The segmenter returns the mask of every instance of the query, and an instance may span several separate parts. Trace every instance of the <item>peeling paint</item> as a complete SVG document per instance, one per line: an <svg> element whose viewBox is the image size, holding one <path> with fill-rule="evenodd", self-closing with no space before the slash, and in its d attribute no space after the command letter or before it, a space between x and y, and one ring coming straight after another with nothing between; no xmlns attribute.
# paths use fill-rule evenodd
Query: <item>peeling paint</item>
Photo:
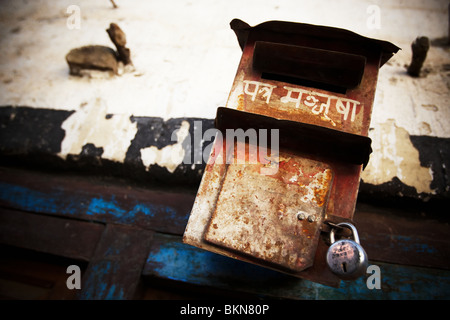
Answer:
<svg viewBox="0 0 450 320"><path fill-rule="evenodd" d="M322 172L319 172L313 176L311 181L309 185L303 189L305 189L306 193L300 200L305 203L316 203L319 207L324 205L327 193L327 187L323 187L329 185L331 181L333 173L330 169L326 169Z"/></svg>
<svg viewBox="0 0 450 320"><path fill-rule="evenodd" d="M450 129L448 122L450 111L446 106L450 105L450 88L447 84L448 75L443 70L443 66L449 61L450 53L444 47L432 46L427 55L426 66L427 74L417 78L407 76L405 66L411 62L410 42L380 70L371 122L371 126L376 128L390 119L395 119L397 125L406 129L410 135L424 135L445 138L450 138ZM424 123L430 124L428 128Z"/></svg>
<svg viewBox="0 0 450 320"><path fill-rule="evenodd" d="M182 144L184 140L189 134L189 129L190 125L188 121L183 121L180 128L173 133L176 135L177 143L170 145L168 145L160 149L154 146L147 147L140 150L141 156L142 161L147 170L153 165L156 164L167 169L172 174L176 169L182 162L184 158L185 154Z"/></svg>
<svg viewBox="0 0 450 320"><path fill-rule="evenodd" d="M419 151L415 148L410 139L410 135L407 130L401 127L397 126L393 118L389 120L370 132L369 135L372 140L373 153L371 155L368 165L361 175L362 180L366 183L378 185L391 181L395 176L406 185L414 187L418 193L430 193L434 194L435 192L430 186L433 180L433 173L431 168L421 166L419 155Z"/></svg>
<svg viewBox="0 0 450 320"><path fill-rule="evenodd" d="M102 158L118 162L124 162L128 148L137 131L136 123L132 123L127 115L116 114L112 116L107 113L107 107L100 98L96 98L92 103L83 104L78 111L74 113L62 124L62 128L67 132L61 146L61 150L58 155L64 159L70 154L80 154L86 144L90 143L94 145L98 148L103 148Z"/></svg>

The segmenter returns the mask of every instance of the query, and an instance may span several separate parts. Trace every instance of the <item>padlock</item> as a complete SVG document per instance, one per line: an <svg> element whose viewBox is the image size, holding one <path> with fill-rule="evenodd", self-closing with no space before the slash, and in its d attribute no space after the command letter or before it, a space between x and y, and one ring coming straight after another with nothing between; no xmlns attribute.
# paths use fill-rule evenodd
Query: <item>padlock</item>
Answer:
<svg viewBox="0 0 450 320"><path fill-rule="evenodd" d="M344 280L355 280L364 274L368 266L368 258L366 252L360 244L359 237L355 226L350 223L344 222L337 224L337 226L350 228L352 232L353 239L342 239L335 242L335 227L330 232L330 240L331 244L327 252L326 259L327 264L331 271L341 279Z"/></svg>

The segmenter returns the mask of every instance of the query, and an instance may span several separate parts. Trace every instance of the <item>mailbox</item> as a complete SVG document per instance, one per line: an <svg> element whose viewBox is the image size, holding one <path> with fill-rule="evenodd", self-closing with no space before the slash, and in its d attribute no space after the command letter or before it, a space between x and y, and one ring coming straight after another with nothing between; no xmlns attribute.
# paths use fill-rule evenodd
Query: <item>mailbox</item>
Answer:
<svg viewBox="0 0 450 320"><path fill-rule="evenodd" d="M342 29L291 22L271 21L252 27L240 20L234 19L231 24L243 52L226 106L218 109L215 123L218 131L183 238L185 243L230 257L331 286L339 286L340 280L328 270L325 259L329 245L328 236L330 225L352 220L356 202L361 172L368 161L371 150L368 133L379 68L400 49L389 42L370 39Z"/></svg>

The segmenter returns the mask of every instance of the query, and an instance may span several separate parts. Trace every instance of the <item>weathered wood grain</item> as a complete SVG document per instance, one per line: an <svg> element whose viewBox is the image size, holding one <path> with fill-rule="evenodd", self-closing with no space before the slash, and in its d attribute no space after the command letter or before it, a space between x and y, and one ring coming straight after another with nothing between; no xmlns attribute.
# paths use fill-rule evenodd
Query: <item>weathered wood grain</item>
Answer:
<svg viewBox="0 0 450 320"><path fill-rule="evenodd" d="M97 223L87 222L48 216L32 214L14 210L0 208L0 243L65 257L83 261L89 261L93 254L104 229L103 225Z"/></svg>
<svg viewBox="0 0 450 320"><path fill-rule="evenodd" d="M182 243L180 237L159 234L155 234L143 273L145 276L204 286L249 293L259 297L272 298L305 299L426 299L450 299L450 271L424 268L410 267L371 261L371 264L379 265L381 273L381 289L368 289L366 282L367 277L363 277L353 282L341 282L340 288L335 288L300 279L196 248Z"/></svg>
<svg viewBox="0 0 450 320"><path fill-rule="evenodd" d="M354 220L358 230L361 242L370 258L375 260L405 265L437 268L450 269L450 225L443 219L439 220L435 217L417 217L416 213L404 209L400 211L390 208L389 209L359 204L354 215Z"/></svg>
<svg viewBox="0 0 450 320"><path fill-rule="evenodd" d="M25 300L69 300L74 299L76 290L71 290L67 287L66 282L69 275L67 273L67 266L75 264L79 266L82 274L87 263L72 259L45 253L33 250L18 248L14 246L0 245L0 250L1 254L0 259L0 299Z"/></svg>
<svg viewBox="0 0 450 320"><path fill-rule="evenodd" d="M0 206L34 213L106 223L114 223L131 225L163 233L182 235L184 231L195 197L192 193L161 191L136 187L79 176L61 175L0 168ZM450 251L449 241L450 227L448 223L428 216L418 217L416 212L410 212L406 209L395 209L358 204L354 217L362 243L368 253L370 259L392 263L450 269Z"/></svg>
<svg viewBox="0 0 450 320"><path fill-rule="evenodd" d="M90 261L82 280L81 289L78 298L84 300L126 300L134 298L141 277L141 273L148 254L152 237L152 232L147 230L125 226L108 224L93 257Z"/></svg>
<svg viewBox="0 0 450 320"><path fill-rule="evenodd" d="M132 225L162 232L179 234L183 233L195 196L194 194L173 191L163 191L134 187L124 184L119 184L93 179L67 175L48 174L0 168L0 206L31 212L106 223L115 223Z"/></svg>

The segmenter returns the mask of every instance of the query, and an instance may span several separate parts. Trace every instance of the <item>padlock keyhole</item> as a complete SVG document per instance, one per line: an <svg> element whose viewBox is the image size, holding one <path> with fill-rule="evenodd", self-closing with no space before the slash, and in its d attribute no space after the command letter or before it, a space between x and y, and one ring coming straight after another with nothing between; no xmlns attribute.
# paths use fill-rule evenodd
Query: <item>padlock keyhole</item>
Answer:
<svg viewBox="0 0 450 320"><path fill-rule="evenodd" d="M344 272L346 273L347 271L347 263L345 262L344 261L341 265Z"/></svg>

